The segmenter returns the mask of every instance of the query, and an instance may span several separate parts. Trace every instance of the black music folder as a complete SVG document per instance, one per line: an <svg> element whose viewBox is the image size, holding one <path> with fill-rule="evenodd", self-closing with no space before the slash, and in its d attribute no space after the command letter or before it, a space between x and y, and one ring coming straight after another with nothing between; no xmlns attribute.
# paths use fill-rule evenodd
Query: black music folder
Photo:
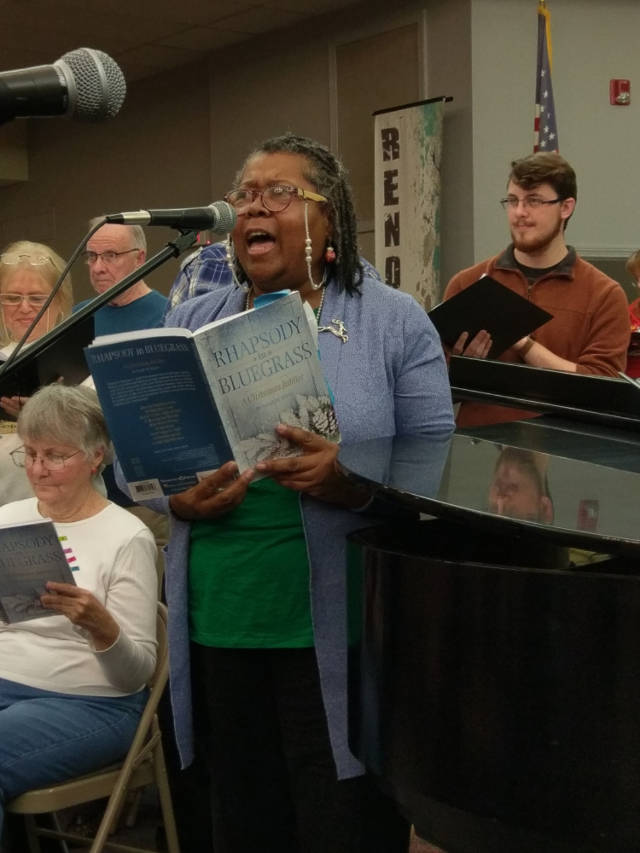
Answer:
<svg viewBox="0 0 640 853"><path fill-rule="evenodd" d="M83 350L94 340L94 327L93 316L89 315L79 321L72 316L21 351L15 361L6 370L0 362L0 396L29 396L42 386L60 380L69 386L81 383L89 374Z"/></svg>
<svg viewBox="0 0 640 853"><path fill-rule="evenodd" d="M453 346L462 332L468 331L470 341L480 330L484 329L490 332L493 342L487 358L495 359L516 342L550 320L553 315L535 305L489 276L483 276L467 288L433 308L428 314L445 344Z"/></svg>

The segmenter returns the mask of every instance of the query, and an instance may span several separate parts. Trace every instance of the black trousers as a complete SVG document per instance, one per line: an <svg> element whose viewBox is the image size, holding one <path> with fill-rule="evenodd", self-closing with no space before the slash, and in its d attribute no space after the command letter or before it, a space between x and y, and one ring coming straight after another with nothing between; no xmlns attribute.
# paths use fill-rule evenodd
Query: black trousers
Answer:
<svg viewBox="0 0 640 853"><path fill-rule="evenodd" d="M197 729L202 733L196 751L205 753L209 766L214 853L247 853L253 851L280 853L407 853L410 827L392 800L382 793L370 775L338 782L331 751L314 649L222 649L192 645L192 672Z"/></svg>

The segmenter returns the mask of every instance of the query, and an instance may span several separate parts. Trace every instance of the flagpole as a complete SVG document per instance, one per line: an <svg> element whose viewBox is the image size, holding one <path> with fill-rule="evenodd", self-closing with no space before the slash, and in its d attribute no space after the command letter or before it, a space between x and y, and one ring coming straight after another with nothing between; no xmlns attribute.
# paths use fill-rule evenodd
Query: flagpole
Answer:
<svg viewBox="0 0 640 853"><path fill-rule="evenodd" d="M552 63L550 12L546 4L546 0L538 0L537 11L538 29L534 125L534 153L540 150L547 151L558 151L558 135L556 122L551 73Z"/></svg>
<svg viewBox="0 0 640 853"><path fill-rule="evenodd" d="M540 8L539 13L543 15L545 19L545 30L548 59L549 69L552 70L552 47L551 38L550 17L550 13L546 5L546 0L539 0L539 4Z"/></svg>

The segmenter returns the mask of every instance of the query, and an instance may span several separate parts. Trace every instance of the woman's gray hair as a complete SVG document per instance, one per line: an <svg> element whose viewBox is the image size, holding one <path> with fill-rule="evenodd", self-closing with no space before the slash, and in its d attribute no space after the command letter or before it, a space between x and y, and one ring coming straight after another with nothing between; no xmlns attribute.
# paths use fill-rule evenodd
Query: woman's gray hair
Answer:
<svg viewBox="0 0 640 853"><path fill-rule="evenodd" d="M92 389L82 386L69 386L56 383L41 387L25 404L17 419L17 432L23 441L51 439L56 442L77 447L84 452L87 457L92 456L95 451L102 449L105 454L105 463L109 463L111 456L111 445L105 419L96 394Z"/></svg>
<svg viewBox="0 0 640 853"><path fill-rule="evenodd" d="M29 269L41 276L52 290L67 264L49 245L36 242L21 240L7 245L0 254L0 291L8 277L19 269ZM59 315L55 320L55 325L70 316L73 303L72 277L68 273L51 305L59 308ZM8 343L10 339L2 318L0 337L3 343ZM42 263L41 258L46 258L48 262Z"/></svg>

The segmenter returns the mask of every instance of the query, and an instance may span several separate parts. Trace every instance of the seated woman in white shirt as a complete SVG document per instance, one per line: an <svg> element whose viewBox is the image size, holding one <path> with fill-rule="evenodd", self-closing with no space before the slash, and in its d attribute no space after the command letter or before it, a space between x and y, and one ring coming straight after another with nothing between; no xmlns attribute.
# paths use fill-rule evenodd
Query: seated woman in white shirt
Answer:
<svg viewBox="0 0 640 853"><path fill-rule="evenodd" d="M40 602L50 614L23 622L0 625L0 828L5 803L22 792L88 772L118 760L127 752L146 699L145 685L156 665L156 549L152 534L136 517L108 501L93 485L110 445L103 416L94 392L87 388L52 385L42 388L26 402L18 418L18 434L23 445L13 453L24 466L36 497L0 507L0 524L8 525L49 518L53 521L77 585L49 582Z"/></svg>
<svg viewBox="0 0 640 853"><path fill-rule="evenodd" d="M0 255L0 363L6 360L21 339L47 298L65 266L65 261L48 245L27 241L18 241L7 246ZM31 496L33 493L23 470L18 469L11 461L10 454L19 444L15 434L15 421L3 418L4 413L14 419L17 415L20 401L16 398L0 398L0 488L0 505ZM71 279L68 275L63 284L49 307L28 338L28 342L35 341L70 315L73 298Z"/></svg>

